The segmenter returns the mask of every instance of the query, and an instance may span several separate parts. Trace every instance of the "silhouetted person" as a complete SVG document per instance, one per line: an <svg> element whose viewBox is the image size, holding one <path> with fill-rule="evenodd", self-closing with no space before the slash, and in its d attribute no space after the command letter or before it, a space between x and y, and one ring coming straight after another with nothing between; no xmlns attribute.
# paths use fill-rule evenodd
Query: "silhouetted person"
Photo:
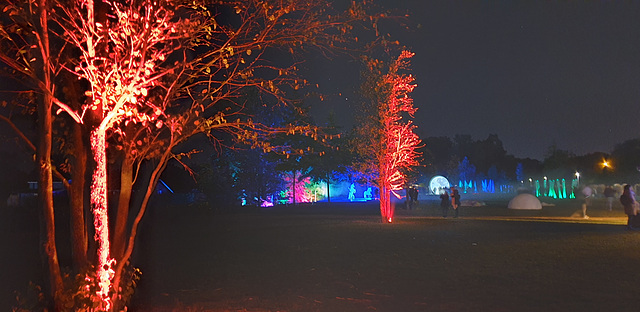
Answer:
<svg viewBox="0 0 640 312"><path fill-rule="evenodd" d="M407 189L406 194L407 192L406 199L406 207L410 210L412 209L414 204L418 203L418 190L415 186L411 186Z"/></svg>
<svg viewBox="0 0 640 312"><path fill-rule="evenodd" d="M412 206L418 203L418 197L419 191L417 187L413 187L411 193L411 198L412 204L410 208L412 208Z"/></svg>
<svg viewBox="0 0 640 312"><path fill-rule="evenodd" d="M595 194L594 190L590 187L589 186L585 186L582 190L582 194L583 198L582 208L583 218L585 219L589 219L589 217L586 213L587 209L591 204L592 198L593 198Z"/></svg>
<svg viewBox="0 0 640 312"><path fill-rule="evenodd" d="M611 186L607 186L604 190L603 194L605 197L607 201L607 207L609 211L612 211L613 200L616 192Z"/></svg>
<svg viewBox="0 0 640 312"><path fill-rule="evenodd" d="M442 210L443 218L446 218L448 214L449 204L450 206L449 196L448 192L445 190L443 190L443 192L440 196L441 201L440 205Z"/></svg>
<svg viewBox="0 0 640 312"><path fill-rule="evenodd" d="M454 218L458 218L459 214L460 198L460 196L458 190L454 187L452 187L451 190L451 204L455 212Z"/></svg>
<svg viewBox="0 0 640 312"><path fill-rule="evenodd" d="M639 205L635 198L635 194L633 190L629 184L624 186L623 194L620 197L620 201L624 208L625 213L628 217L627 229L638 229L634 223L634 218L636 218L640 209Z"/></svg>

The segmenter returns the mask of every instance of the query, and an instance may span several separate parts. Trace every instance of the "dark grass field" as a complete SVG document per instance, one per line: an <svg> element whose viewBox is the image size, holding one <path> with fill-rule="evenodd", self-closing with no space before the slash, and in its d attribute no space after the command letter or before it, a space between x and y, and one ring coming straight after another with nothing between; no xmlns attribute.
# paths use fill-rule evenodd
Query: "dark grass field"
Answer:
<svg viewBox="0 0 640 312"><path fill-rule="evenodd" d="M223 213L215 212L204 207L155 207L143 225L134 262L144 272L129 311L640 311L640 298L637 290L640 283L640 232L628 232L624 225L626 218L618 204L612 213L603 209L604 201L595 201L589 212L590 220L578 218L579 201L561 201L538 212L514 212L506 208L507 199L486 199L486 206L463 207L461 219L442 218L435 200L423 200L415 210L398 209L394 224L381 224L376 204L347 203L303 205L262 209L244 209ZM3 248L2 274L11 278L2 280L4 290L21 289L36 273L23 267L24 263L39 264L37 251L18 250L12 253ZM15 237L21 235L14 229L10 234ZM4 246L14 244L3 239Z"/></svg>

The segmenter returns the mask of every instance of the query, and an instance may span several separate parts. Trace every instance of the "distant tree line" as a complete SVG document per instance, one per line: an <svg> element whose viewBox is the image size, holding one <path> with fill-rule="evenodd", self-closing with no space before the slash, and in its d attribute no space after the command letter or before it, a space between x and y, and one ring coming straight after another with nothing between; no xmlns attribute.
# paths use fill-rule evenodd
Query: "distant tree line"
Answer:
<svg viewBox="0 0 640 312"><path fill-rule="evenodd" d="M454 183L458 182L462 173L466 180L478 181L491 178L495 183L516 185L520 182L528 186L529 179L542 180L545 176L551 179L565 178L569 181L574 178L577 171L580 175L580 184L591 184L640 183L640 138L628 140L615 146L610 153L600 152L578 155L553 145L548 148L543 160L520 158L508 154L497 134L490 134L486 139L473 140L470 135L456 135L452 138L446 137L423 137L422 158L419 165L409 177L414 182L427 182L433 175L443 175ZM310 149L317 152L298 155L294 158L276 158L266 155L260 155L254 150L239 150L227 151L215 160L218 165L207 165L212 174L219 179L225 179L226 187L207 187L208 196L215 196L215 192L235 192L238 196L251 194L255 197L287 187L280 182L281 175L292 171L294 167L312 180L328 183L343 181L367 182L367 175L354 170L354 161L358 159L357 150L350 146L350 139L356 134L350 130L338 137L340 130L331 122L332 126L326 129L335 135L330 142L332 147L320 146ZM234 163L231 167L225 158ZM260 183L250 183L250 181L263 181ZM318 150L324 150L320 157ZM230 176L237 180L229 180ZM608 167L603 165L606 160Z"/></svg>
<svg viewBox="0 0 640 312"><path fill-rule="evenodd" d="M456 135L452 138L446 137L429 137L423 138L424 144L422 173L427 176L438 174L443 175L456 182L461 175L460 168L466 168L466 172L461 173L471 180L492 179L500 183L525 182L529 179L542 179L546 176L550 178L575 178L576 172L581 176L581 183L611 184L616 183L636 183L640 181L640 139L632 139L616 145L611 153L601 152L596 152L583 155L576 155L569 151L561 149L555 145L551 145L546 152L542 161L529 158L518 158L509 154L504 148L502 142L496 134L491 134L485 139L473 140L470 135Z"/></svg>

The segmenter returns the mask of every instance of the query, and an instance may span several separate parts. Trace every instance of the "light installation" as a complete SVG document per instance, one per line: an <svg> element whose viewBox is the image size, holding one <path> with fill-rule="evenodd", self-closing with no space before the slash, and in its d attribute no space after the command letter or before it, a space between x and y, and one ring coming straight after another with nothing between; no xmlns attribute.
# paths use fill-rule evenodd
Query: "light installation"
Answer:
<svg viewBox="0 0 640 312"><path fill-rule="evenodd" d="M301 178L302 174L298 171L296 171L296 175L295 184L293 182L293 178L286 174L283 178L286 183L290 185L294 184L290 190L282 191L281 193L281 197L286 198L286 203L302 203L313 202L314 197L313 191L311 187L312 183L310 177Z"/></svg>
<svg viewBox="0 0 640 312"><path fill-rule="evenodd" d="M355 200L356 188L354 183L352 183L349 188L349 192L348 199L351 201Z"/></svg>
<svg viewBox="0 0 640 312"><path fill-rule="evenodd" d="M450 187L450 183L448 179L443 176L438 175L433 177L432 177L429 183L429 190L434 194L439 195L443 193L445 189L451 188Z"/></svg>
<svg viewBox="0 0 640 312"><path fill-rule="evenodd" d="M482 187L482 191L488 193L495 193L495 184L493 180L485 180L487 179L481 181L483 182L481 183Z"/></svg>
<svg viewBox="0 0 640 312"><path fill-rule="evenodd" d="M555 184L554 180L549 180L548 183L548 192L547 196L553 198L557 198L557 195L555 189Z"/></svg>
<svg viewBox="0 0 640 312"><path fill-rule="evenodd" d="M380 119L383 127L382 138L382 147L378 157L381 217L383 222L392 223L394 214L394 208L391 204L391 193L400 198L396 191L403 189L406 178L401 170L418 165L417 158L418 154L416 150L420 144L420 140L414 132L415 127L411 120L403 121L402 114L406 113L412 118L417 109L413 105L413 99L408 96L417 85L413 84L415 78L410 75L403 75L398 73L399 70L404 69L409 65L409 60L415 54L404 50L392 65L388 74L384 76L383 82L391 87L385 103L381 103L383 108L379 110Z"/></svg>
<svg viewBox="0 0 640 312"><path fill-rule="evenodd" d="M372 200L373 198L373 191L371 187L368 187L366 191L363 193L364 199L365 201Z"/></svg>
<svg viewBox="0 0 640 312"><path fill-rule="evenodd" d="M535 193L536 197L544 196L556 199L560 199L575 198L574 192L567 192L566 179L547 179L546 176L543 180L542 189L541 187L540 180L535 180ZM576 179L573 179L571 184L573 188L577 186Z"/></svg>

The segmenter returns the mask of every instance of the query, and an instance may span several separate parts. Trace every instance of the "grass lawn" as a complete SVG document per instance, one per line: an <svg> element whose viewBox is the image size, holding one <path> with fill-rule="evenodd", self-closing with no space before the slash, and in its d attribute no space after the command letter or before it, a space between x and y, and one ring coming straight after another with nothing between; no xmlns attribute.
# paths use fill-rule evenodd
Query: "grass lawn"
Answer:
<svg viewBox="0 0 640 312"><path fill-rule="evenodd" d="M604 201L595 201L588 213L592 218L586 221L578 217L579 201L560 201L537 212L514 212L506 209L507 199L486 200L486 206L463 207L461 219L442 218L435 199L424 199L414 211L398 209L394 224L380 224L377 205L341 203L291 206L223 214L216 214L190 207L155 209L143 225L135 260L144 273L130 310L135 311L639 311L640 297L635 292L640 276L636 268L640 262L640 232L630 232L625 229L626 218L618 204L612 213L604 209Z"/></svg>

